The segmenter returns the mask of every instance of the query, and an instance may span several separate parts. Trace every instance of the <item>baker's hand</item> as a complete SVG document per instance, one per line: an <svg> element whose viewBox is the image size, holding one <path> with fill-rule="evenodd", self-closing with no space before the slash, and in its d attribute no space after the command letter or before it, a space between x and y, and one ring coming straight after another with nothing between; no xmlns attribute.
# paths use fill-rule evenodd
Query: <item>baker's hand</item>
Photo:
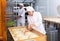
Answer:
<svg viewBox="0 0 60 41"><path fill-rule="evenodd" d="M34 24L29 25L32 27L33 27L36 25Z"/></svg>
<svg viewBox="0 0 60 41"><path fill-rule="evenodd" d="M32 31L32 26L30 24L27 29L30 31Z"/></svg>
<svg viewBox="0 0 60 41"><path fill-rule="evenodd" d="M21 17L21 16L17 16L16 19L22 18Z"/></svg>
<svg viewBox="0 0 60 41"><path fill-rule="evenodd" d="M24 36L26 33L26 32L30 32L29 31L27 28L24 32Z"/></svg>
<svg viewBox="0 0 60 41"><path fill-rule="evenodd" d="M31 28L36 25L33 24L30 24L29 26L28 24L28 29L33 29Z"/></svg>
<svg viewBox="0 0 60 41"><path fill-rule="evenodd" d="M28 24L28 30L32 30L32 27L36 26L34 24L30 24L29 26Z"/></svg>

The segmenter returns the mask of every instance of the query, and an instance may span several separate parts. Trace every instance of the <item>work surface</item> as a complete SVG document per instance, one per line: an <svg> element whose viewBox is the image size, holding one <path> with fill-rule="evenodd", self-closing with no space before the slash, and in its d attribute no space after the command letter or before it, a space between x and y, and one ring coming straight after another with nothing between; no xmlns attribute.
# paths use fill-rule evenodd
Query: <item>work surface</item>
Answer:
<svg viewBox="0 0 60 41"><path fill-rule="evenodd" d="M60 17L43 17L43 20L51 22L58 23L60 24Z"/></svg>
<svg viewBox="0 0 60 41"><path fill-rule="evenodd" d="M44 40L42 38L46 36L42 34L34 30L33 29L30 33L30 31L24 34L24 32L26 29L26 27L22 27L20 26L18 27L12 27L8 28L11 34L14 41L24 40L28 39L37 38L35 39L39 38L43 40L42 41Z"/></svg>

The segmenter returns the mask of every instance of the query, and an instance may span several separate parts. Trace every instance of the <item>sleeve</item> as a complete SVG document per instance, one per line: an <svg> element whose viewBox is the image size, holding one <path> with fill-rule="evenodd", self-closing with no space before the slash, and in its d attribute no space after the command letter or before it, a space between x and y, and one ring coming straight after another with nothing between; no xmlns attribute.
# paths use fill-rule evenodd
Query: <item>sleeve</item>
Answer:
<svg viewBox="0 0 60 41"><path fill-rule="evenodd" d="M29 26L31 23L31 22L29 18L29 16L27 16L28 24Z"/></svg>
<svg viewBox="0 0 60 41"><path fill-rule="evenodd" d="M21 13L22 18L24 15L25 17L25 10L23 9Z"/></svg>
<svg viewBox="0 0 60 41"><path fill-rule="evenodd" d="M18 16L22 15L19 13L21 13L19 8L18 11Z"/></svg>
<svg viewBox="0 0 60 41"><path fill-rule="evenodd" d="M37 16L37 21L35 23L36 26L38 26L42 24L42 17L40 13L41 12L38 12L36 18Z"/></svg>

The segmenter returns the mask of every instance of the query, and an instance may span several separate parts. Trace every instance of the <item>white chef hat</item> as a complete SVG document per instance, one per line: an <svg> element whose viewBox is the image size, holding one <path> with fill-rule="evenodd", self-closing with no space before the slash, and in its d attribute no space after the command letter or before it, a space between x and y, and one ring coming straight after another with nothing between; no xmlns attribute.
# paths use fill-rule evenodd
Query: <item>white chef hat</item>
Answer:
<svg viewBox="0 0 60 41"><path fill-rule="evenodd" d="M35 11L33 7L29 6L27 7L27 11Z"/></svg>
<svg viewBox="0 0 60 41"><path fill-rule="evenodd" d="M21 3L18 5L24 6L23 3Z"/></svg>

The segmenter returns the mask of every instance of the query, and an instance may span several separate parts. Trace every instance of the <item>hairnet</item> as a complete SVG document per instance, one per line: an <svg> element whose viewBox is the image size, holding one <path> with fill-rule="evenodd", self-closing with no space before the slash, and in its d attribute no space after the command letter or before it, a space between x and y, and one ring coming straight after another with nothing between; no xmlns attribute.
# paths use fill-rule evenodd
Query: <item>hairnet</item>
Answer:
<svg viewBox="0 0 60 41"><path fill-rule="evenodd" d="M27 11L35 11L33 7L29 6L27 7Z"/></svg>
<svg viewBox="0 0 60 41"><path fill-rule="evenodd" d="M21 3L18 5L24 6L23 3Z"/></svg>

